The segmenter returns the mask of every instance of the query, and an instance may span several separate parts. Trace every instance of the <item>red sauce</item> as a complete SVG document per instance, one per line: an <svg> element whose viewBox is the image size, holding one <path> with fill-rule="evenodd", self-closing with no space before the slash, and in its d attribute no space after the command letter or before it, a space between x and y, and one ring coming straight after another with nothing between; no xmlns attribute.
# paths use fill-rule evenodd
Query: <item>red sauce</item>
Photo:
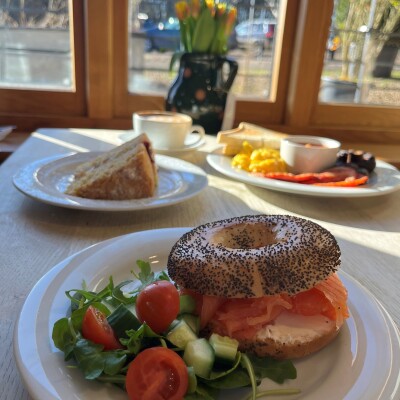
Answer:
<svg viewBox="0 0 400 400"><path fill-rule="evenodd" d="M327 148L327 147L321 144L313 143L302 143L296 142L296 144L304 146L307 148Z"/></svg>

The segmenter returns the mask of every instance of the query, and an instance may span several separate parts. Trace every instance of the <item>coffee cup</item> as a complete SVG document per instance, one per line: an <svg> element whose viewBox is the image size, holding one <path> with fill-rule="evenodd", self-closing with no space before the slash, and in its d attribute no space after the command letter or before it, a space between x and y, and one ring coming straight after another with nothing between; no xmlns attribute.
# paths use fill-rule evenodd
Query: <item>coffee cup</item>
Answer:
<svg viewBox="0 0 400 400"><path fill-rule="evenodd" d="M159 150L177 150L185 148L186 144L185 142L190 135L195 134L198 136L195 141L190 141L190 147L194 147L204 139L205 132L202 126L194 125L191 117L181 113L161 111L141 111L133 114L133 127L136 134L146 133L153 145L154 149Z"/></svg>

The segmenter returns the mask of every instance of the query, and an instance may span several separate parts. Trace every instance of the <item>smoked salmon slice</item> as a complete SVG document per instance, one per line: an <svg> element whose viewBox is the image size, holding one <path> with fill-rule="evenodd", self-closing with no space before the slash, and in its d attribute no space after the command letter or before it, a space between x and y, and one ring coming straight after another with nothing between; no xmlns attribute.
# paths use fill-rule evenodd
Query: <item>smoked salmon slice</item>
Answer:
<svg viewBox="0 0 400 400"><path fill-rule="evenodd" d="M213 318L219 321L225 328L229 336L234 337L236 332L250 328L248 327L259 329L277 317L285 309L290 310L292 306L290 299L280 295L276 295L274 296L266 296L254 299L234 299L226 301L216 312Z"/></svg>
<svg viewBox="0 0 400 400"><path fill-rule="evenodd" d="M204 296L188 291L184 291L195 298L200 319L201 329L211 324L213 332L239 339L252 337L260 329L277 318L279 314L285 311L306 316L323 315L336 322L337 326L341 325L344 319L349 317L347 302L347 291L336 273L311 289L292 296L285 294L246 299L230 299L213 296Z"/></svg>
<svg viewBox="0 0 400 400"><path fill-rule="evenodd" d="M349 313L347 303L348 294L347 290L341 281L338 275L335 273L326 280L320 283L316 287L316 289L324 293L325 296L330 302L335 311L335 317L337 318L331 318L332 320L336 319L338 327L343 321L349 317Z"/></svg>
<svg viewBox="0 0 400 400"><path fill-rule="evenodd" d="M222 297L202 295L192 290L188 289L183 289L179 292L182 294L186 294L192 296L196 303L196 307L195 312L200 318L200 328L203 329L214 315L219 307L228 299Z"/></svg>

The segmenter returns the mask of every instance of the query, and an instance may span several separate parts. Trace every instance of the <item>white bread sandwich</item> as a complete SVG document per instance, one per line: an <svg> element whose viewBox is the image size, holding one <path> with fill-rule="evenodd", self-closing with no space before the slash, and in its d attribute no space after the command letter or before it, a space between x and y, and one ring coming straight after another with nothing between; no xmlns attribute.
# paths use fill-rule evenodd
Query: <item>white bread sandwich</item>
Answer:
<svg viewBox="0 0 400 400"><path fill-rule="evenodd" d="M198 227L183 235L172 248L168 260L168 273L182 291L195 299L202 329L205 336L214 333L239 340L239 350L254 353L260 357L269 356L279 359L289 359L302 357L322 349L336 337L349 315L347 305L347 292L337 273L340 263L340 250L334 236L325 229L312 221L288 215L253 215L212 222Z"/></svg>
<svg viewBox="0 0 400 400"><path fill-rule="evenodd" d="M281 140L289 135L261 127L250 123L242 122L237 128L230 130L220 131L217 136L217 143L222 144L222 153L225 155L232 156L238 154L242 147L243 142L246 141L254 148L258 148L265 147L275 149L280 149L280 144Z"/></svg>
<svg viewBox="0 0 400 400"><path fill-rule="evenodd" d="M66 194L84 198L112 200L124 200L146 198L154 195L157 185L157 170L151 143L146 134L141 134L131 140L80 165L75 172L73 182L67 187Z"/></svg>

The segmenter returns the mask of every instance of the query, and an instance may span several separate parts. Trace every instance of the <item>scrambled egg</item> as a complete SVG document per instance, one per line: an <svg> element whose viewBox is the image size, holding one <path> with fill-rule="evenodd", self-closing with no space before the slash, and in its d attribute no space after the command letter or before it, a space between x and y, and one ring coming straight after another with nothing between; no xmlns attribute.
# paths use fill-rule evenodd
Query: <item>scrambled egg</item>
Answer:
<svg viewBox="0 0 400 400"><path fill-rule="evenodd" d="M246 140L242 144L242 148L238 154L233 157L231 165L236 168L242 169L249 172L263 173L274 172L286 172L286 167L285 162L281 159L279 150L277 150L270 148L262 148L254 149Z"/></svg>

